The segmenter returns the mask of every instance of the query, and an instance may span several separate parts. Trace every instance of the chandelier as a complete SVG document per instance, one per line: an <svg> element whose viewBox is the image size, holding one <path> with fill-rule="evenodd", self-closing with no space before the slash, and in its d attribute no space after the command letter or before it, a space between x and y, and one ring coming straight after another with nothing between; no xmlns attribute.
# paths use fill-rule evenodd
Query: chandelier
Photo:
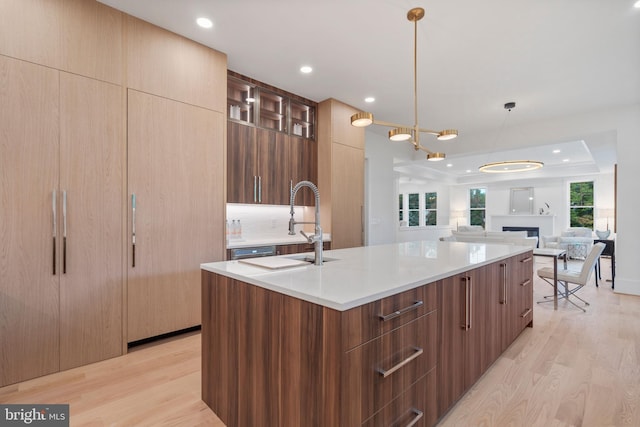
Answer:
<svg viewBox="0 0 640 427"><path fill-rule="evenodd" d="M502 173L521 172L532 171L543 167L544 163L540 161L530 160L507 160L505 161L501 161L483 164L477 169L481 172L488 173ZM507 112L498 136L500 135L504 129L506 122L506 120L511 110L515 108L516 104L515 102L508 102L504 104L504 108Z"/></svg>
<svg viewBox="0 0 640 427"><path fill-rule="evenodd" d="M413 8L407 14L407 19L414 23L414 105L414 126L410 126L381 121L374 120L373 114L369 112L360 112L351 116L351 125L358 127L365 127L373 124L392 128L388 133L390 141L408 141L412 143L416 151L421 150L427 153L427 160L432 161L439 161L445 159L445 154L441 152L433 152L422 146L419 139L420 133L424 133L434 135L439 140L449 140L457 137L458 133L457 130L449 129L438 131L420 128L418 124L417 80L417 22L424 17L425 12L423 8Z"/></svg>

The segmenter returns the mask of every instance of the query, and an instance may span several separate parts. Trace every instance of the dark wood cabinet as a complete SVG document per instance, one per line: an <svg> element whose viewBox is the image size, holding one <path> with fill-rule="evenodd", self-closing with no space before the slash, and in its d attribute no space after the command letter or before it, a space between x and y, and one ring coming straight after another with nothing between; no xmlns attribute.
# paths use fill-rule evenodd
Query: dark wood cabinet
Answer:
<svg viewBox="0 0 640 427"><path fill-rule="evenodd" d="M290 188L298 182L306 180L317 184L317 145L314 139L316 104L297 96L240 76L230 72L227 85L228 128L227 151L227 202L232 203L288 205L290 201ZM302 188L296 196L295 205L313 206L316 201L312 192L309 188Z"/></svg>
<svg viewBox="0 0 640 427"><path fill-rule="evenodd" d="M532 326L532 307L533 301L532 278L532 253L528 252L457 275L442 280L441 323L442 344L439 365L439 398L438 402L439 414L443 415L480 377L502 353L518 336L526 326Z"/></svg>
<svg viewBox="0 0 640 427"><path fill-rule="evenodd" d="M462 273L442 280L441 327L442 344L439 367L439 409L441 414L454 404L458 399L479 377L483 371L482 357L483 347L488 344L483 342L484 338L483 330L487 327L485 316L488 310L487 301L486 284L483 280L486 271L481 268Z"/></svg>
<svg viewBox="0 0 640 427"><path fill-rule="evenodd" d="M290 203L290 188L299 181L306 180L316 183L317 177L317 159L315 142L277 132L228 121L227 173L227 202L233 203L287 205ZM315 200L313 192L304 186L298 193L295 201L296 205L314 206Z"/></svg>
<svg viewBox="0 0 640 427"><path fill-rule="evenodd" d="M380 425L381 420L410 419L421 418L420 425L431 425L436 418L435 374L438 355L438 319L436 282L404 293L342 312L334 310L203 270L203 399L227 426L249 425L262 426L288 425L339 426ZM416 297L424 298L414 307Z"/></svg>
<svg viewBox="0 0 640 427"><path fill-rule="evenodd" d="M244 125L233 122L228 122L227 175L227 201L231 203L264 204L289 204L289 184L287 167L287 152L286 135L276 132Z"/></svg>
<svg viewBox="0 0 640 427"><path fill-rule="evenodd" d="M202 271L203 319L202 329L203 399L228 426L247 425L378 426L399 425L432 426L478 379L501 353L503 331L500 326L513 320L505 309L513 303L518 314L520 333L528 318L520 308L529 305L532 289L525 281L532 278L529 252L430 283L344 311L338 311L207 271ZM502 283L504 277L514 279Z"/></svg>

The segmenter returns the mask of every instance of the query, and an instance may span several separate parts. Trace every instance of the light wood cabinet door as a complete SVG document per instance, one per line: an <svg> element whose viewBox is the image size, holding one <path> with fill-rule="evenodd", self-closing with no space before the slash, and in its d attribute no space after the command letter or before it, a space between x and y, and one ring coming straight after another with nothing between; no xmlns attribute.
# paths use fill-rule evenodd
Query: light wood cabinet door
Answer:
<svg viewBox="0 0 640 427"><path fill-rule="evenodd" d="M0 387L9 384L57 371L59 366L59 269L54 273L53 205L52 194L58 185L59 173L57 158L59 150L58 137L59 128L58 105L58 71L29 63L0 56Z"/></svg>
<svg viewBox="0 0 640 427"><path fill-rule="evenodd" d="M3 0L0 4L0 53L9 56L61 70L118 84L122 83L122 29L123 13L97 1L75 0Z"/></svg>
<svg viewBox="0 0 640 427"><path fill-rule="evenodd" d="M331 210L332 214L331 227L332 248L337 249L363 246L364 177L364 154L363 150L340 144L333 144L331 159L332 164L331 185Z"/></svg>
<svg viewBox="0 0 640 427"><path fill-rule="evenodd" d="M124 141L122 107L122 90L119 86L67 73L60 72L60 191L66 193L66 205L60 200L63 211L60 225L63 236L60 294L60 369L63 370L120 355L123 347L122 332L123 268L122 264L123 206Z"/></svg>
<svg viewBox="0 0 640 427"><path fill-rule="evenodd" d="M128 98L128 161L129 237L132 231L132 216L131 195L136 195L135 229L136 233L135 262L133 266L133 246L128 244L128 342L190 327L200 325L200 263L223 260L225 240L223 223L224 213L224 116L220 113L129 89Z"/></svg>

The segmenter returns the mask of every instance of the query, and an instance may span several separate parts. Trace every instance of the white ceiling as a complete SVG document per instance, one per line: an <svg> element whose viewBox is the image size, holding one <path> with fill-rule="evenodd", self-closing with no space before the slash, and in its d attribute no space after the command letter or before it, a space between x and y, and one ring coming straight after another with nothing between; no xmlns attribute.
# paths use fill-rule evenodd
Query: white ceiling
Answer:
<svg viewBox="0 0 640 427"><path fill-rule="evenodd" d="M332 97L374 114L380 120L413 125L413 24L406 19L406 12L413 7L424 7L427 16L418 23L418 64L419 122L421 127L433 129L457 128L460 135L452 144L456 144L455 154L435 166L416 156L413 165L402 164L397 167L413 167L411 174L438 174L460 182L468 180L466 169L477 169L479 160L492 148L479 146L477 135L494 135L498 139L505 124L504 102L516 101L517 124L524 125L556 118L640 103L640 9L632 7L635 0L493 0L458 2L449 0L410 1L399 0L99 0L106 4L228 54L228 69L316 101ZM615 145L594 147L581 141L568 142L564 150L572 150L572 167L555 165L557 156L549 155L555 141L540 141L540 145L552 144L542 150L509 153L516 157L546 161L545 173L553 168L569 171L580 163L587 170L602 170L602 159L615 162ZM215 24L206 31L194 25L198 16L208 16ZM442 151L434 140L423 138L423 144L435 151ZM307 76L299 72L300 65L311 65L315 71ZM373 105L364 102L365 96L375 96Z"/></svg>

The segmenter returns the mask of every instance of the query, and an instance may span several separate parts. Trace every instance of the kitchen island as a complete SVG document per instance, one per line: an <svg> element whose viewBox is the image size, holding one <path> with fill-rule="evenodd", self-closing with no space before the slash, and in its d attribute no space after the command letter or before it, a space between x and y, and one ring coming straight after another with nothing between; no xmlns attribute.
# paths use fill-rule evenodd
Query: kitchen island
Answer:
<svg viewBox="0 0 640 427"><path fill-rule="evenodd" d="M430 241L421 241L329 251L325 252L326 263L322 266L308 265L273 270L236 261L202 264L202 398L228 426L316 425L320 426L389 425L395 422L405 425L433 425L464 393L527 326L532 326L532 249L517 246Z"/></svg>

